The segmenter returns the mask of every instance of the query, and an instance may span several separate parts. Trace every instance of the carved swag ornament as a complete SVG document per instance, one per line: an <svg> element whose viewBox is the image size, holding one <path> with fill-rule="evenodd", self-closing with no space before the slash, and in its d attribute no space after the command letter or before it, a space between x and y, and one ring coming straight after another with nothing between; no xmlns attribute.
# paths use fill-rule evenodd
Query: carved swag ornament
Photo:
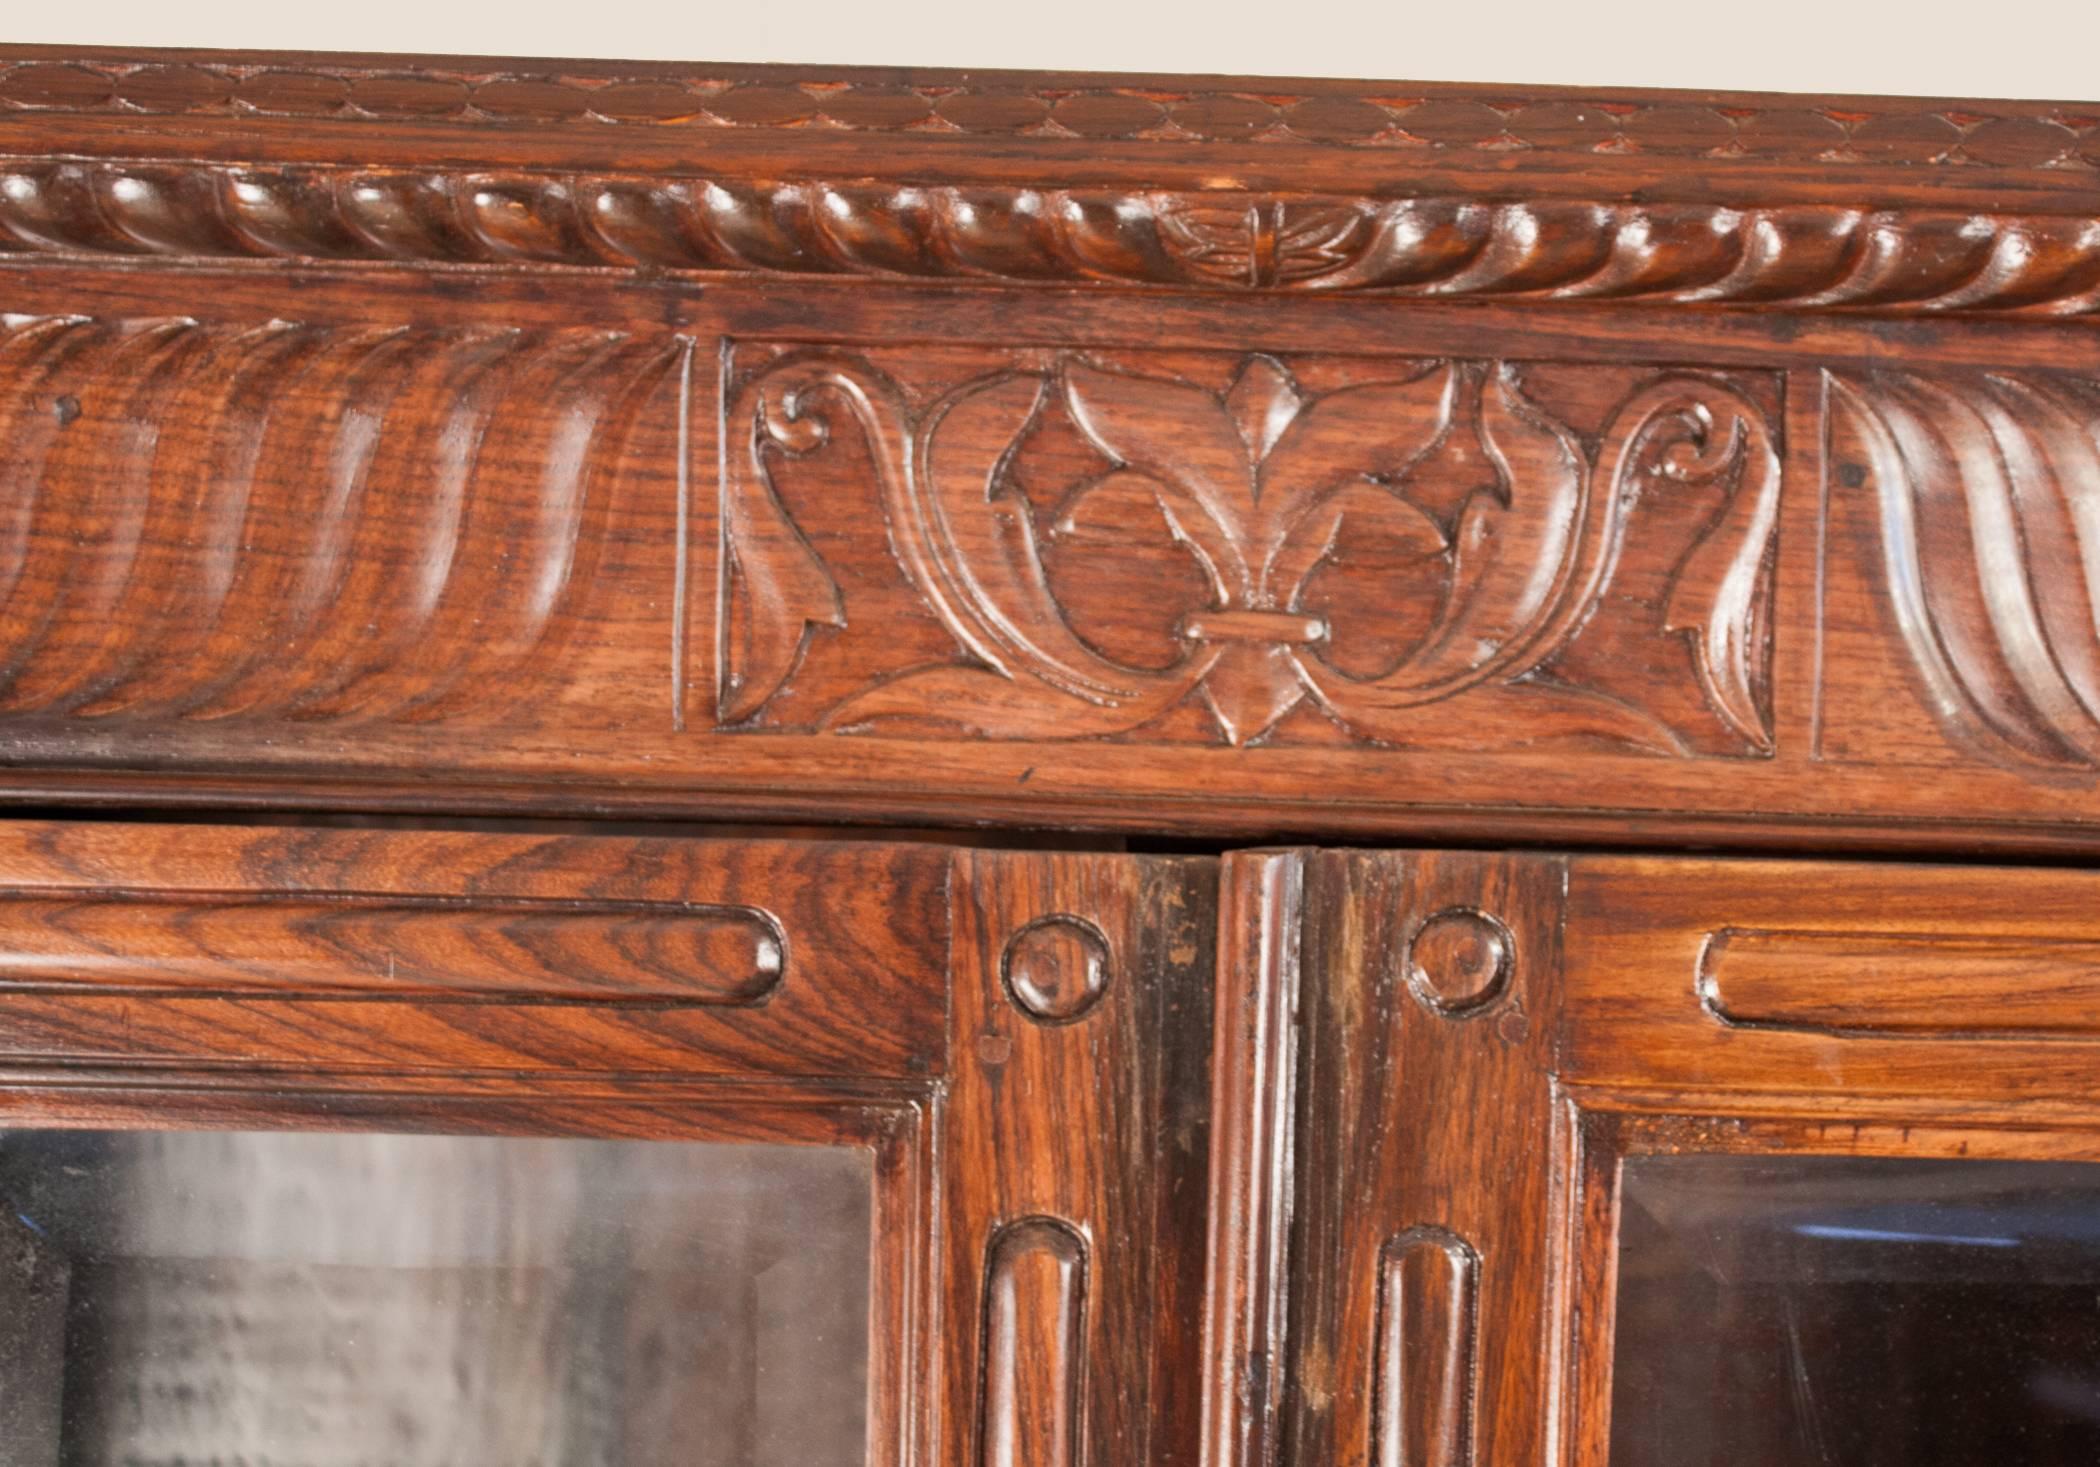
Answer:
<svg viewBox="0 0 2100 1467"><path fill-rule="evenodd" d="M724 639L718 713L723 725L752 724L794 675L812 636L847 626L841 584L789 517L774 482L782 461L822 453L842 430L863 435L895 560L967 659L908 668L831 703L820 726L841 731L932 720L997 738L1126 735L1197 697L1229 744L1260 740L1307 699L1351 737L1404 744L1429 733L1462 739L1513 719L1564 736L1683 753L1680 737L1648 709L1556 675L1555 663L1613 586L1631 517L1645 496L1694 487L1714 506L1673 546L1655 633L1682 638L1707 709L1749 753L1771 750L1765 663L1767 564L1777 513L1779 463L1765 411L1728 380L1686 373L1657 373L1622 398L1599 434L1584 437L1529 395L1519 366L1474 360L1393 365L1394 378L1311 389L1278 357L1244 356L1223 389L1082 353L1009 353L996 368L927 399L866 359L825 348L787 351L730 389L723 483L727 604L741 634ZM1098 609L1074 615L1072 572L1052 574L1050 557L1174 590L1177 554L1194 562L1204 594L1172 623L1172 647L1140 659L1102 631ZM1053 416L1106 466L1062 487L1054 505L1017 487L1015 466ZM1342 572L1373 578L1330 602L1323 583Z"/></svg>

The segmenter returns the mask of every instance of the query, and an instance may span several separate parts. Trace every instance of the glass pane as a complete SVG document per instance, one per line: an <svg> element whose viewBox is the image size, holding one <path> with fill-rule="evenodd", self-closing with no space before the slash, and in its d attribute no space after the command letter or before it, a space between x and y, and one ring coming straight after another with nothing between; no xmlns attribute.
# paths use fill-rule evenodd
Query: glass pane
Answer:
<svg viewBox="0 0 2100 1467"><path fill-rule="evenodd" d="M0 1132L0 1461L12 1467L689 1467L844 1467L864 1461L873 1159L865 1149L438 1136Z"/></svg>
<svg viewBox="0 0 2100 1467"><path fill-rule="evenodd" d="M2100 1462L2100 1165L2048 1163L1704 1156L1630 1158L1624 1163L1611 1451L1613 1467L1955 1467L2049 1467Z"/></svg>

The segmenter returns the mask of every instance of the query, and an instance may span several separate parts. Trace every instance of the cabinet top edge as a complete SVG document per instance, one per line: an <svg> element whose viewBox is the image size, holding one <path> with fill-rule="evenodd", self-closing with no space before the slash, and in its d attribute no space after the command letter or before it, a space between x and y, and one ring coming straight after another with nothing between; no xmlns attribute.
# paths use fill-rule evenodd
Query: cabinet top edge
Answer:
<svg viewBox="0 0 2100 1467"><path fill-rule="evenodd" d="M374 158L462 143L498 161L559 139L589 151L584 139L618 140L620 159L737 172L814 169L904 180L938 173L944 161L984 175L1055 180L1152 160L1155 167L1192 166L1187 179L1159 174L1159 186L1236 188L1265 166L1350 157L1366 191L1401 190L1443 176L1474 191L1534 186L1542 175L1575 173L1620 196L1718 182L1771 186L1775 172L1810 173L1791 182L1841 192L1848 177L1899 179L1978 194L2005 187L2071 207L2077 189L2100 185L2100 102L1981 99L1314 78L888 67L841 67L0 44L0 153L108 152L129 141L140 156L205 155L239 138L256 160L357 152L350 139L365 138ZM657 161L648 138L674 145Z"/></svg>
<svg viewBox="0 0 2100 1467"><path fill-rule="evenodd" d="M249 71L299 69L328 73L561 77L600 82L639 80L699 83L722 81L808 87L884 85L952 90L1112 90L1172 93L1234 93L1485 99L1536 98L1564 101L1687 102L1716 107L1854 105L1881 110L1920 108L1983 108L2006 116L2046 116L2064 109L2100 112L2100 100L1960 97L1923 93L1819 93L1789 90L1711 89L1476 80L1438 81L1393 77L893 65L657 60L539 55L208 47L112 46L0 42L0 66L28 63L70 63L117 70L178 65Z"/></svg>

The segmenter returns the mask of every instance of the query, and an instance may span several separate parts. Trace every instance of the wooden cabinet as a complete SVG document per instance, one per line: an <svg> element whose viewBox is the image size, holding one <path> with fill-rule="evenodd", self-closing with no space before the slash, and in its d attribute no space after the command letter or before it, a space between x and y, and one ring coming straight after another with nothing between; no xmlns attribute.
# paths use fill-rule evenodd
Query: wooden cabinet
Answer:
<svg viewBox="0 0 2100 1467"><path fill-rule="evenodd" d="M4 1338L12 1454L27 1462L239 1455L272 1461L779 1461L1287 1460L1385 1463L1743 1461L1814 1451L1833 1463L1951 1462L1993 1441L2053 1464L2088 1449L2100 1121L2091 1102L2096 878L2078 872L1654 856L1279 848L1209 857L661 835L19 821L0 826L6 1065L0 1150L15 1323Z"/></svg>
<svg viewBox="0 0 2100 1467"><path fill-rule="evenodd" d="M1719 1467L2089 1463L2100 1445L2100 876L2100 270L2100 108L1338 83L0 49L0 1461L317 1467Z"/></svg>

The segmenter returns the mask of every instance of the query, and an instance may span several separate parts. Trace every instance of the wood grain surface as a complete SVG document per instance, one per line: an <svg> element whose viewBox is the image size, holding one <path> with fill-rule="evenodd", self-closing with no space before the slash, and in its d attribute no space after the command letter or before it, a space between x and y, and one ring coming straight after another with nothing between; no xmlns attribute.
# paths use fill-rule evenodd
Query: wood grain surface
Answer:
<svg viewBox="0 0 2100 1467"><path fill-rule="evenodd" d="M946 1353L937 1414L942 1462L984 1467L1066 1467L1105 1460L1195 1465L1201 1392L1211 1011L1209 987L1216 921L1213 862L984 851L958 857L952 1079L942 1114L946 1144L940 1236L945 1284L936 1327ZM1101 965L1097 984L1068 971L1062 986L1094 993L1078 1012L1044 1014L1026 1001L1022 983L1045 988L1049 965ZM1046 947L1032 941L1047 919L1079 919L1090 940Z"/></svg>
<svg viewBox="0 0 2100 1467"><path fill-rule="evenodd" d="M4 822L0 837L0 1119L13 1128L353 1130L775 1142L862 1147L873 1152L868 1398L871 1463L1069 1464L1107 1459L1196 1464L1203 1416L1216 863L1208 858L955 848L931 842L709 841L665 836L83 822Z"/></svg>
<svg viewBox="0 0 2100 1467"><path fill-rule="evenodd" d="M402 831L11 823L0 827L0 977L7 1013L0 1049L15 1059L101 1059L133 1065L198 1060L308 1068L672 1070L721 1074L921 1076L938 1070L945 999L946 853L937 848L826 844L718 845L676 840Z"/></svg>

